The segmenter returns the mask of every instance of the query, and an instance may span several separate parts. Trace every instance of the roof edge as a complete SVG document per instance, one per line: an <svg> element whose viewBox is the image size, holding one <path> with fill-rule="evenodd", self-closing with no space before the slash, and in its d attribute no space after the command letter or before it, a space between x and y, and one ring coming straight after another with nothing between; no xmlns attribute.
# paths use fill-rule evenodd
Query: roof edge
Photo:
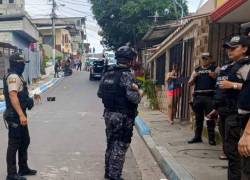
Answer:
<svg viewBox="0 0 250 180"><path fill-rule="evenodd" d="M228 14L233 10L237 8L249 0L230 0L226 2L212 13L211 17L212 21L216 22L220 20L220 19Z"/></svg>

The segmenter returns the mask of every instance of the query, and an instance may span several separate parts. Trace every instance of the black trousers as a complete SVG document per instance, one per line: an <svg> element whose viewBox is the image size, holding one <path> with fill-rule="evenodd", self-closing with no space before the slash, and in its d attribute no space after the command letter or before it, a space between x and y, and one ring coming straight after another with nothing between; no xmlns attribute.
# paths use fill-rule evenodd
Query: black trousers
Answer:
<svg viewBox="0 0 250 180"><path fill-rule="evenodd" d="M223 148L224 152L228 158L228 180L241 180L241 158L239 153L238 152L238 144L240 137L241 130L240 123L240 117L237 112L236 110L235 113L227 113L229 114L223 113L222 108L219 109L219 110L221 124L220 131L222 135L223 141ZM228 112L230 111L225 111Z"/></svg>
<svg viewBox="0 0 250 180"><path fill-rule="evenodd" d="M242 158L242 180L250 180L250 157L246 157L248 158Z"/></svg>
<svg viewBox="0 0 250 180"><path fill-rule="evenodd" d="M82 67L81 63L80 65L79 63L77 66L77 71L80 70L81 72Z"/></svg>
<svg viewBox="0 0 250 180"><path fill-rule="evenodd" d="M195 96L193 102L193 109L195 113L196 122L195 137L196 138L201 138L202 136L203 126L204 120L204 116L210 113L213 109L213 97L211 96ZM215 121L211 120L210 120L206 122L207 124L208 134L209 140L215 140Z"/></svg>
<svg viewBox="0 0 250 180"><path fill-rule="evenodd" d="M29 166L27 164L28 156L28 152L27 152L30 142L30 138L29 133L28 126L21 126L21 125L16 128L12 127L9 127L9 132L8 136L9 140L8 140L7 159L7 171L8 175L12 175L17 173L16 160L16 155L18 151L18 158L19 170L21 169L25 169Z"/></svg>
<svg viewBox="0 0 250 180"><path fill-rule="evenodd" d="M241 157L242 169L242 180L250 180L250 157L244 158L246 157ZM243 133L248 122L250 117L248 116L250 115L242 115L241 118L242 116L241 121L242 119L241 124L241 132L243 135Z"/></svg>
<svg viewBox="0 0 250 180"><path fill-rule="evenodd" d="M221 136L222 142L223 151L225 154L225 149L224 145L225 139L225 124L226 116L222 115L220 115L219 122L219 131Z"/></svg>

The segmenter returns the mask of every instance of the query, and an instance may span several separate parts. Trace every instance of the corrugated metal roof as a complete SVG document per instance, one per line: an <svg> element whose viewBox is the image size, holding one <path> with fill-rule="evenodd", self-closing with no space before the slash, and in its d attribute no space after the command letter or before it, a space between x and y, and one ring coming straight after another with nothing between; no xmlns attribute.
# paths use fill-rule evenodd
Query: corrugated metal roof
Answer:
<svg viewBox="0 0 250 180"><path fill-rule="evenodd" d="M165 24L167 25L156 26L150 29L145 35L142 39L144 41L150 41L158 39L166 38L169 35L175 30L179 27L179 24Z"/></svg>

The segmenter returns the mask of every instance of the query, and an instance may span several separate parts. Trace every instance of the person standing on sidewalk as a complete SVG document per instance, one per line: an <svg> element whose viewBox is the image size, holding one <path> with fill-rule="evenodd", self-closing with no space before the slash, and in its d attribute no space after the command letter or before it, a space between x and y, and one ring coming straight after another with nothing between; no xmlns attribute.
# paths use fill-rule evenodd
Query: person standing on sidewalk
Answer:
<svg viewBox="0 0 250 180"><path fill-rule="evenodd" d="M98 97L101 98L105 108L104 112L104 116L106 127L107 146L106 150L105 159L105 173L104 178L112 180L122 180L121 176L122 174L123 165L125 161L125 156L126 152L129 147L133 133L133 129L135 118L137 115L137 108L142 98L143 92L135 82L134 76L130 73L130 66L133 60L137 56L133 49L127 46L123 46L118 49L116 53L117 67L105 73L101 81L98 92Z"/></svg>
<svg viewBox="0 0 250 180"><path fill-rule="evenodd" d="M26 109L31 110L34 104L33 99L29 97L29 93L28 91L27 84L24 80L22 76L25 66L25 60L16 52L9 58L10 66L9 72L4 78L4 93L6 101L6 109L4 113L4 118L7 122L9 131L8 136L7 162L7 174L6 180L26 180L25 175L35 175L38 171L30 169L27 162L28 158L28 147L30 143L30 139L28 127L28 122L27 118ZM17 175L16 158L16 154L18 150L18 157L19 171Z"/></svg>
<svg viewBox="0 0 250 180"><path fill-rule="evenodd" d="M240 139L240 130L241 132L240 123L244 117L238 114L238 106L237 104L240 92L242 88L242 84L247 78L248 73L250 69L250 61L249 57L250 53L249 46L249 37L245 36L233 36L231 40L222 46L227 49L228 56L230 61L229 63L221 67L219 75L217 79L217 83L218 87L214 99L215 100L214 107L219 114L221 121L225 122L224 133L224 151L228 159L228 180L241 180L241 160L240 155L238 151L238 143ZM210 113L211 115L214 113Z"/></svg>
<svg viewBox="0 0 250 180"><path fill-rule="evenodd" d="M177 79L177 64L173 65L172 71L167 74L167 96L168 108L167 106L168 114L168 119L171 125L172 124L174 123L174 119L176 112L177 105L180 98L181 90L181 84Z"/></svg>
<svg viewBox="0 0 250 180"><path fill-rule="evenodd" d="M213 108L213 98L215 91L216 79L217 75L216 70L217 72L217 67L212 63L212 59L209 53L203 53L202 55L201 64L192 74L190 79L188 83L189 83L190 86L194 86L193 110L195 113L196 123L195 132L195 136L189 141L188 142L189 144L202 142L202 134L203 128L204 116L208 115L212 110ZM209 142L210 145L216 145L215 138L215 121L213 120L207 119L207 126Z"/></svg>

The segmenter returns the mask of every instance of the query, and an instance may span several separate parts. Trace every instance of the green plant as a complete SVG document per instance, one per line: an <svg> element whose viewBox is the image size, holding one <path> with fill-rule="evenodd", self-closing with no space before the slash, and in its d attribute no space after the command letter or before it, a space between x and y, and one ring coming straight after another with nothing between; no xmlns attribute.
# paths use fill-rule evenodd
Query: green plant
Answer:
<svg viewBox="0 0 250 180"><path fill-rule="evenodd" d="M60 61L64 58L61 56L57 56L56 59L56 61Z"/></svg>
<svg viewBox="0 0 250 180"><path fill-rule="evenodd" d="M155 83L153 81L149 80L145 80L143 85L144 87L144 91L147 95L148 98L150 102L150 107L151 105L152 109L157 109L159 108L159 104L158 103L156 91L155 87Z"/></svg>
<svg viewBox="0 0 250 180"><path fill-rule="evenodd" d="M41 74L44 75L46 74L45 68L47 67L47 63L49 62L49 57L47 56L45 56L42 61L40 71Z"/></svg>

